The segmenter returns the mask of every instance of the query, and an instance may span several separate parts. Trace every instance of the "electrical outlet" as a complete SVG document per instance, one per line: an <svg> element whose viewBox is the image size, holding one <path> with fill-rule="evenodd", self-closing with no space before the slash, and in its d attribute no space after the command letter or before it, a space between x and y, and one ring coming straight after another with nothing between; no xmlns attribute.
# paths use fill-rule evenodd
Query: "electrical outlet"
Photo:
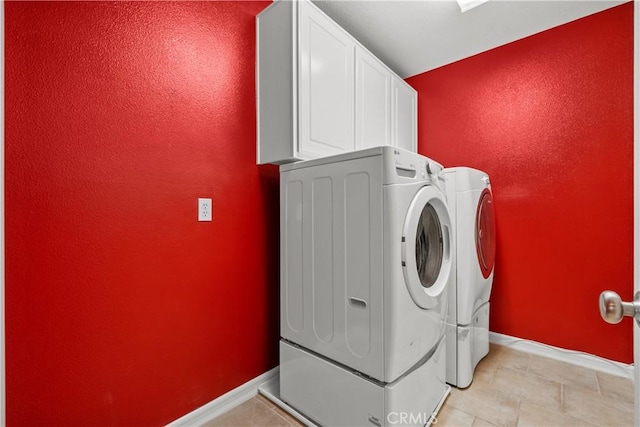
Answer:
<svg viewBox="0 0 640 427"><path fill-rule="evenodd" d="M198 198L198 221L212 221L212 198Z"/></svg>

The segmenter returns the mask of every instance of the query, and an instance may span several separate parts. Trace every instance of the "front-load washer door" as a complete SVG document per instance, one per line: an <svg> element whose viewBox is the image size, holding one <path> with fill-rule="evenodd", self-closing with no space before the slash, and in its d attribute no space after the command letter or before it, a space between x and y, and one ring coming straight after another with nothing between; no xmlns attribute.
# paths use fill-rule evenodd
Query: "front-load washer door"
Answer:
<svg viewBox="0 0 640 427"><path fill-rule="evenodd" d="M495 262L496 245L495 238L495 222L492 195L489 189L484 189L479 199L476 213L475 230L475 235L476 251L480 267L482 274L485 279L489 277L493 270Z"/></svg>
<svg viewBox="0 0 640 427"><path fill-rule="evenodd" d="M404 224L402 243L402 264L405 281L410 294L416 304L425 309L430 309L438 305L451 275L451 225L450 216L443 195L436 186L424 186L416 194L409 207Z"/></svg>

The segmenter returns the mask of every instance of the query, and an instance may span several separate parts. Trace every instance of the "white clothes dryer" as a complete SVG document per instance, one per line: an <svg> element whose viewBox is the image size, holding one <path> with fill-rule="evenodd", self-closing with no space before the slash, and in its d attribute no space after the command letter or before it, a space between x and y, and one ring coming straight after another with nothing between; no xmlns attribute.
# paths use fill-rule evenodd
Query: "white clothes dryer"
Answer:
<svg viewBox="0 0 640 427"><path fill-rule="evenodd" d="M321 424L350 423L387 425L386 416L395 409L432 411L446 393L444 355L445 346L444 321L448 304L447 292L453 277L453 252L452 225L445 197L441 165L423 156L393 147L378 147L341 155L280 166L281 244L281 320L280 389L282 399Z"/></svg>
<svg viewBox="0 0 640 427"><path fill-rule="evenodd" d="M444 169L449 208L454 222L454 233L456 244L456 255L454 261L455 280L449 295L449 308L446 321L447 337L447 382L460 388L468 387L471 383L476 365L489 351L489 326L490 296L495 262L496 244L494 209L490 181L486 173L475 169L464 167Z"/></svg>

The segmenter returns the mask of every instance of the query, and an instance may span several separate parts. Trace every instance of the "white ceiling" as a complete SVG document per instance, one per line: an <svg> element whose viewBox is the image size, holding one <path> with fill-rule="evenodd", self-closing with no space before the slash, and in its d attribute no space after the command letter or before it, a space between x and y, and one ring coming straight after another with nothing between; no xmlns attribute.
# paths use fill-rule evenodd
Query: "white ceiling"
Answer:
<svg viewBox="0 0 640 427"><path fill-rule="evenodd" d="M623 3L627 1L583 0L492 0L462 14L456 0L312 0L316 5L358 40L399 75L404 78L430 70L571 21Z"/></svg>

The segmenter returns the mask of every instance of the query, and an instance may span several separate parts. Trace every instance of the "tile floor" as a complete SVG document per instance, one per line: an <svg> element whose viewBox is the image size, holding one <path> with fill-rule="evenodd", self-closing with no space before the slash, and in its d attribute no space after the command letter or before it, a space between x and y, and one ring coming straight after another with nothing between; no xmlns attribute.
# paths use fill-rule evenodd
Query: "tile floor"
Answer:
<svg viewBox="0 0 640 427"><path fill-rule="evenodd" d="M489 354L477 367L472 385L464 390L453 388L438 416L434 427L461 426L633 426L633 385L631 380L598 372L493 344ZM259 395L208 423L205 427L222 426L300 426L299 422L263 396Z"/></svg>

